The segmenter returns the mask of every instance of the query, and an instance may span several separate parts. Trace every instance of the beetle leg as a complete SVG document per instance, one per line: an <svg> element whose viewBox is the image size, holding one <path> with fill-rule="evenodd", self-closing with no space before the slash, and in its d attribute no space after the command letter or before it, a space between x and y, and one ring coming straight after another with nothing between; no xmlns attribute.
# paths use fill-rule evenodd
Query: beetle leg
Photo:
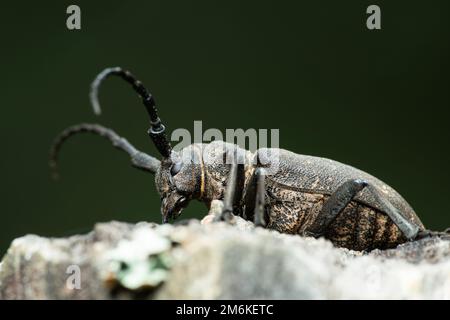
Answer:
<svg viewBox="0 0 450 320"><path fill-rule="evenodd" d="M326 231L328 227L353 199L357 193L367 186L367 182L362 180L349 180L341 185L330 197L324 204L320 212L312 223L305 229L303 233L308 236L318 237L323 235Z"/></svg>
<svg viewBox="0 0 450 320"><path fill-rule="evenodd" d="M215 221L222 221L231 222L233 218L233 214L234 210L238 209L242 195L243 186L245 178L244 163L237 163L236 153L234 159L232 163L224 196L224 204L223 209L220 215L216 217Z"/></svg>
<svg viewBox="0 0 450 320"><path fill-rule="evenodd" d="M416 237L419 232L419 227L404 218L400 213L376 188L365 181L360 179L353 179L345 182L336 190L324 204L316 219L304 231L305 234L317 237L323 235L331 223L345 208L362 189L367 188L383 207L384 211L392 220L403 233L407 239L412 240Z"/></svg>
<svg viewBox="0 0 450 320"><path fill-rule="evenodd" d="M50 159L49 164L53 172L53 176L57 179L57 161L59 152L64 142L70 137L79 133L87 133L85 132L96 134L106 138L118 149L125 151L130 156L132 165L137 168L154 173L160 165L160 161L153 157L138 150L124 138L121 137L112 130L97 124L79 124L67 128L57 136L50 150Z"/></svg>
<svg viewBox="0 0 450 320"><path fill-rule="evenodd" d="M419 226L406 219L374 186L369 184L367 187L372 194L382 205L385 213L390 217L397 227L401 230L404 235L408 240L412 240L416 237L420 230Z"/></svg>
<svg viewBox="0 0 450 320"><path fill-rule="evenodd" d="M257 186L256 187L255 211L254 216L254 223L256 226L260 226L264 227L266 224L264 217L265 207L265 176L261 168L258 168L255 173Z"/></svg>
<svg viewBox="0 0 450 320"><path fill-rule="evenodd" d="M253 215L254 224L257 226L262 226L263 228L266 224L264 216L265 212L265 176L262 168L256 168L247 188L244 201L245 203L244 218L249 219Z"/></svg>

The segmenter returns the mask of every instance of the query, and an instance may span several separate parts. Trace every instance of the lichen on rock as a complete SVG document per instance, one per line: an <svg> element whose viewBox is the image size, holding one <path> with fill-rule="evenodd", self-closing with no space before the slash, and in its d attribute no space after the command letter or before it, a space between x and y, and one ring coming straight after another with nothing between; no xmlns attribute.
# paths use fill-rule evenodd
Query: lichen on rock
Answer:
<svg viewBox="0 0 450 320"><path fill-rule="evenodd" d="M102 280L106 282L111 286L119 285L126 289L135 290L151 289L155 288L167 280L172 260L170 253L172 243L164 234L158 233L155 229L141 228L132 233L131 238L120 240L115 248L106 252L104 256L105 266L100 268Z"/></svg>

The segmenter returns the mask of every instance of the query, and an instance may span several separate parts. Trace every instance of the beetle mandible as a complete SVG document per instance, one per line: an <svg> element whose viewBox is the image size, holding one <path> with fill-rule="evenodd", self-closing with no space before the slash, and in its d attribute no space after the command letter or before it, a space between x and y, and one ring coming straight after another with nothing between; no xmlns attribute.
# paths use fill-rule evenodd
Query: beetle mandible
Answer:
<svg viewBox="0 0 450 320"><path fill-rule="evenodd" d="M178 217L191 200L196 199L210 206L213 200L224 200L224 208L215 219L231 222L234 215L253 221L255 225L272 229L285 233L327 238L337 246L357 250L387 249L408 241L434 235L441 236L445 233L428 231L409 204L392 188L378 179L354 167L324 158L297 154L283 149L260 149L252 153L233 144L217 141L208 144L194 143L177 152L173 150L165 132L165 127L158 115L154 98L139 80L129 72L119 67L104 69L91 84L90 98L95 113L99 115L98 89L102 81L112 75L117 76L129 83L140 97L150 118L150 127L148 134L162 157L161 161L138 150L125 139L119 136L112 130L97 124L78 124L65 129L55 140L50 152L50 166L56 170L58 152L66 139L77 133L86 132L97 134L110 140L115 147L126 152L131 158L131 163L135 167L155 174L156 187L161 197L161 212L164 223ZM268 173L275 163L277 167L276 172Z"/></svg>

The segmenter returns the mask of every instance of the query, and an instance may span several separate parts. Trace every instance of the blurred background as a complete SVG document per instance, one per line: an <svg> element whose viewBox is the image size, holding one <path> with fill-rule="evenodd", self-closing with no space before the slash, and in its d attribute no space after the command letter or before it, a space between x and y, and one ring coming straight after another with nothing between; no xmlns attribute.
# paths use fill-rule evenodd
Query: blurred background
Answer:
<svg viewBox="0 0 450 320"><path fill-rule="evenodd" d="M142 150L157 155L147 136L147 117L139 100L127 84L118 79L110 79L101 87L100 98L104 111L101 117L94 116L88 100L88 91L91 81L103 68L118 65L130 70L141 79L155 96L162 117L169 129L184 128L193 130L193 120L203 120L203 128L279 128L281 147L295 152L331 158L355 166L380 178L398 190L415 209L427 227L438 230L450 227L450 178L449 75L449 1L230 1L152 1L42 1L25 4L20 2L1 3L0 20L2 75L1 80L1 150L0 256L14 238L29 233L47 236L65 236L91 230L95 223L114 219L131 222L146 220L160 222L159 198L155 190L153 176L131 168L126 155L112 148L106 140L92 135L78 135L65 145L60 158L61 180L55 183L50 178L47 162L49 147L55 135L67 126L81 122L97 122L114 129ZM382 13L382 30L371 31L366 28L366 7L371 4L380 5ZM81 7L81 31L71 31L66 28L66 7L74 3ZM185 218L202 216L207 212L202 204L192 203L184 213Z"/></svg>

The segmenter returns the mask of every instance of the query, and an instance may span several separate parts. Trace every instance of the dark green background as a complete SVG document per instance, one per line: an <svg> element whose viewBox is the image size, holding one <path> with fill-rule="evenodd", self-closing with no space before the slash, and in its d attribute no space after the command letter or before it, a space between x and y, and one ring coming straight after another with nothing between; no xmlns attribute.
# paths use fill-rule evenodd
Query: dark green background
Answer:
<svg viewBox="0 0 450 320"><path fill-rule="evenodd" d="M54 136L66 126L81 122L99 122L114 129L141 149L156 154L147 137L147 117L137 97L126 84L112 78L101 89L101 99L105 113L99 118L93 115L88 100L88 88L95 75L105 67L120 65L133 71L150 89L157 99L161 116L170 128L193 128L193 120L203 120L204 128L279 128L281 147L300 153L323 156L356 166L382 179L398 190L414 207L427 227L440 230L450 226L449 142L449 1L443 1L238 1L210 1L76 1L82 11L82 31L68 31L65 26L67 1L1 4L1 144L1 186L0 253L6 249L13 238L30 232L53 237L88 231L95 222L114 219L126 221L159 221L159 201L151 175L130 168L128 158L100 138L87 135L74 138L64 148L61 159L62 180L55 184L50 180L47 164L48 148ZM382 8L382 31L370 31L365 28L366 7L374 2ZM199 204L191 204L184 217L205 214L205 209Z"/></svg>

